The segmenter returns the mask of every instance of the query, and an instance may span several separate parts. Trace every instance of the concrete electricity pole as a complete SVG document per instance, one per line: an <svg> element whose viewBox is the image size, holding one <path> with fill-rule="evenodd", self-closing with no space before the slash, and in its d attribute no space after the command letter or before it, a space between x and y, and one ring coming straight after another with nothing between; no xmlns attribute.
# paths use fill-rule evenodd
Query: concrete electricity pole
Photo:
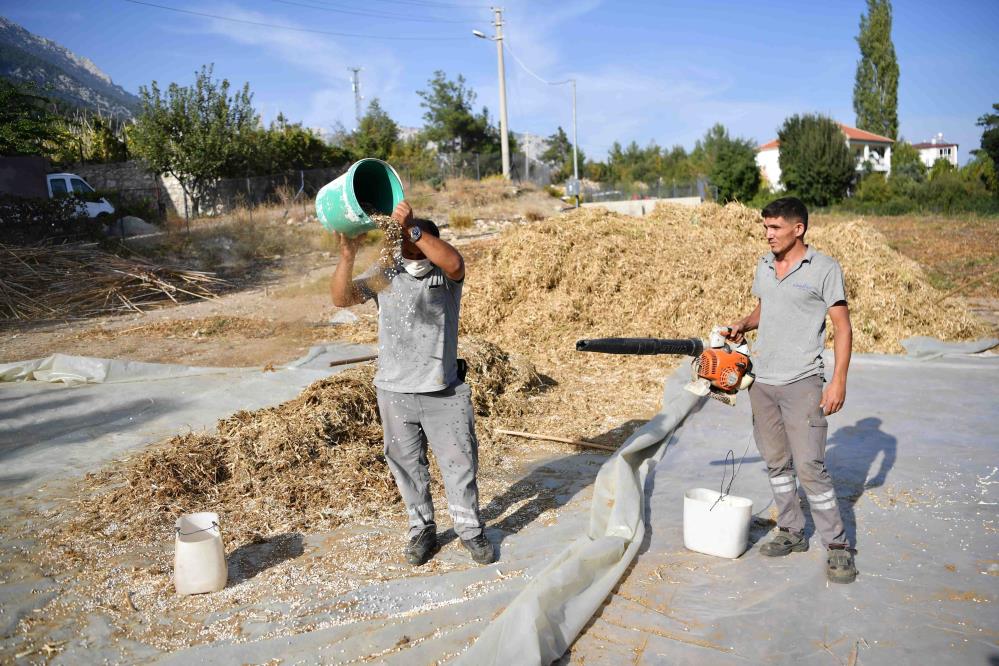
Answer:
<svg viewBox="0 0 999 666"><path fill-rule="evenodd" d="M505 75L502 28L503 24L502 17L502 8L493 6L495 35L491 38L477 30L472 30L475 36L484 39L490 39L496 42L497 46L499 89L502 171L504 178L510 180L510 161L505 82Z"/></svg>
<svg viewBox="0 0 999 666"><path fill-rule="evenodd" d="M501 143L502 169L504 178L510 180L510 161L505 83L505 73L502 37L502 8L493 8L495 15L495 24L496 34L495 39L497 47L499 86Z"/></svg>
<svg viewBox="0 0 999 666"><path fill-rule="evenodd" d="M355 106L355 112L356 122L355 129L359 129L362 113L362 107L361 105L362 97L360 93L360 86L359 73L364 68L356 67L348 67L347 69L352 72L352 89L354 94Z"/></svg>

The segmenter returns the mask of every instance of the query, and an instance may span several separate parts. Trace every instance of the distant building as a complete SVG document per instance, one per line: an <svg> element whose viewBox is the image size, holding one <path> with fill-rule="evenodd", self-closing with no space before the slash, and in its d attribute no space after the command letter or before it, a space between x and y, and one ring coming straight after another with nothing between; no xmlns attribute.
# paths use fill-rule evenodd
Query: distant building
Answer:
<svg viewBox="0 0 999 666"><path fill-rule="evenodd" d="M889 175L891 170L891 147L894 141L889 138L838 123L844 136L847 145L856 157L857 163L856 171L864 171L866 168ZM757 148L756 162L768 184L775 190L783 189L780 179L781 174L779 162L779 140L775 139Z"/></svg>
<svg viewBox="0 0 999 666"><path fill-rule="evenodd" d="M938 133L928 142L913 144L913 147L918 150L921 161L928 167L932 167L935 162L940 159L946 160L956 167L958 164L958 144L945 142L942 133Z"/></svg>

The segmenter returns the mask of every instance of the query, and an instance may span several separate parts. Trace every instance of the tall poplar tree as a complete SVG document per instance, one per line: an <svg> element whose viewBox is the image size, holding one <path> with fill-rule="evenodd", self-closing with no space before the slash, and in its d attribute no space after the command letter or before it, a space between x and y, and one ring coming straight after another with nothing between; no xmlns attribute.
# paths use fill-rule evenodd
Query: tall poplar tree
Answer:
<svg viewBox="0 0 999 666"><path fill-rule="evenodd" d="M897 97L899 69L891 36L892 9L890 0L867 0L868 12L860 18L860 31L856 39L860 48L861 58L857 65L853 98L857 127L893 139L897 139L898 124Z"/></svg>

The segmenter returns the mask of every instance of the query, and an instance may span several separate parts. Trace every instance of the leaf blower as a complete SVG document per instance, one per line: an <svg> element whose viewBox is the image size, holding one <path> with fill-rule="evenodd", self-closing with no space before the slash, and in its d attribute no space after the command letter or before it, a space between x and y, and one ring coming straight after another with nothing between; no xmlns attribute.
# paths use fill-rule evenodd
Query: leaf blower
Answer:
<svg viewBox="0 0 999 666"><path fill-rule="evenodd" d="M576 351L634 355L668 354L692 356L692 381L684 388L698 395L708 396L730 405L734 405L737 392L749 387L754 378L747 342L731 348L724 336L730 329L726 327L716 326L712 330L706 347L704 341L697 338L680 339L632 338L612 338L584 339L576 342Z"/></svg>

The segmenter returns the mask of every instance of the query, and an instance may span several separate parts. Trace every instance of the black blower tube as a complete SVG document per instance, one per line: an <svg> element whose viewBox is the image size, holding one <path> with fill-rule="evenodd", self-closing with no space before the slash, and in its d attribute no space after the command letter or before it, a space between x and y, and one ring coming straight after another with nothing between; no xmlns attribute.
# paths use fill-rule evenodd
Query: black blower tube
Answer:
<svg viewBox="0 0 999 666"><path fill-rule="evenodd" d="M703 352L703 344L701 340L696 338L684 339L626 338L602 338L598 339L584 339L576 342L576 351L582 351L617 354L638 355L670 354L675 355L698 356Z"/></svg>

